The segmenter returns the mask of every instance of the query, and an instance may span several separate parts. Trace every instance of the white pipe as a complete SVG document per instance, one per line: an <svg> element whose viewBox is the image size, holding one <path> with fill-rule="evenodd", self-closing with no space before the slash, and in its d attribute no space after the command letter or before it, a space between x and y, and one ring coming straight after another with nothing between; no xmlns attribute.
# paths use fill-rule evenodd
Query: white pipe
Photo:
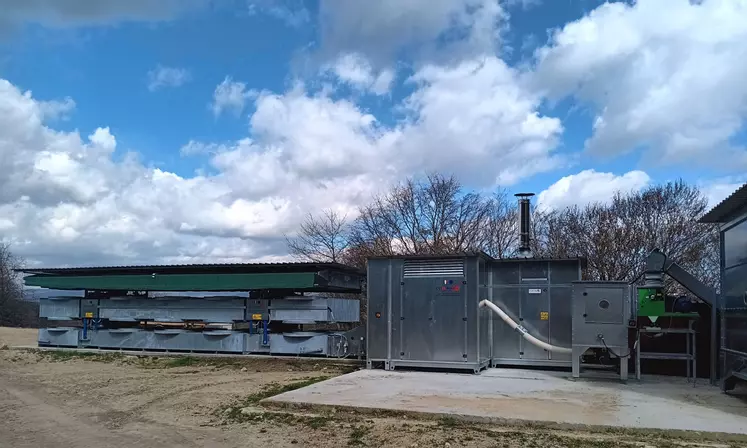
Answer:
<svg viewBox="0 0 747 448"><path fill-rule="evenodd" d="M572 350L569 348L555 346L544 342L533 336L522 326L518 324L512 319L499 307L495 304L487 300L482 300L479 304L480 308L486 306L490 308L497 314L513 329L517 331L529 342L545 350L556 353L564 353L571 354Z"/></svg>

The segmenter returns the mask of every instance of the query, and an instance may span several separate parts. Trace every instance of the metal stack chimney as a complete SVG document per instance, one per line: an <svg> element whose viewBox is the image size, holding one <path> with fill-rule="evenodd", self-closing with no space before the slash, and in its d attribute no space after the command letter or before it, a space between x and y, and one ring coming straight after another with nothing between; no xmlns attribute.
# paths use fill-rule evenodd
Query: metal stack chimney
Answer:
<svg viewBox="0 0 747 448"><path fill-rule="evenodd" d="M531 228L531 213L530 209L531 205L530 199L535 193L518 193L514 196L518 198L519 212L519 242L518 255L519 257L528 258L532 257L531 246L530 248Z"/></svg>

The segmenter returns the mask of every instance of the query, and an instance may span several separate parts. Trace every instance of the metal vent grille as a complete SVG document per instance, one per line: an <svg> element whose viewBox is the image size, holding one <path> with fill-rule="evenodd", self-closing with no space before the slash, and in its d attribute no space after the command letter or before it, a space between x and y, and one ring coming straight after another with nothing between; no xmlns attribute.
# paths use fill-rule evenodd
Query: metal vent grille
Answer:
<svg viewBox="0 0 747 448"><path fill-rule="evenodd" d="M427 277L464 277L464 264L463 260L456 259L434 259L432 260L406 260L404 263L404 278Z"/></svg>

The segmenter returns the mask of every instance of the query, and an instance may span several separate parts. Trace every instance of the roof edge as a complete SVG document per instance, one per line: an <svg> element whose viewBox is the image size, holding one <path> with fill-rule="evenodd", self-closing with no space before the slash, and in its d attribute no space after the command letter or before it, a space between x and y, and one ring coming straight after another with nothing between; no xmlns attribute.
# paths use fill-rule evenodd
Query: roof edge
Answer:
<svg viewBox="0 0 747 448"><path fill-rule="evenodd" d="M722 223L730 221L739 211L740 207L747 205L747 182L738 189L707 212L697 221L701 223Z"/></svg>

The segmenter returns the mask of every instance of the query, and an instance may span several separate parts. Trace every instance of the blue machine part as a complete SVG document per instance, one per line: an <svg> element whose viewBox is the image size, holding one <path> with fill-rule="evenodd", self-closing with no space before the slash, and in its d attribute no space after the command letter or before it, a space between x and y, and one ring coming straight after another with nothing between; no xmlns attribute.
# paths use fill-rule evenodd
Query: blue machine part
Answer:
<svg viewBox="0 0 747 448"><path fill-rule="evenodd" d="M268 331L269 321L264 319L263 324L263 330L262 345L266 346L269 345L269 338Z"/></svg>

